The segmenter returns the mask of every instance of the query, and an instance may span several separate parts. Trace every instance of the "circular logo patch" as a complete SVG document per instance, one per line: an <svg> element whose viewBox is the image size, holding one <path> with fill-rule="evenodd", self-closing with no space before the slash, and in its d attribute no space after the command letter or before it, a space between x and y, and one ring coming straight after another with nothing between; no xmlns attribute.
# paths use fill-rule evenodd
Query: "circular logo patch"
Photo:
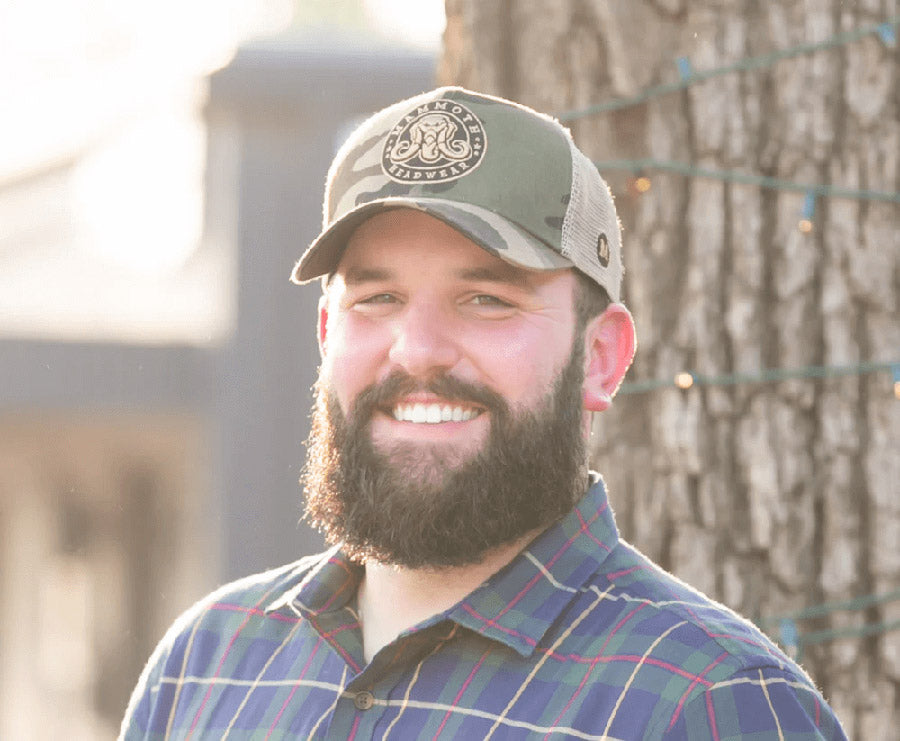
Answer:
<svg viewBox="0 0 900 741"><path fill-rule="evenodd" d="M481 163L486 147L486 133L480 120L465 106L450 100L440 99L420 105L405 115L390 131L382 153L382 167L386 175L393 180L402 183L432 182L437 183L455 180L474 170Z"/></svg>
<svg viewBox="0 0 900 741"><path fill-rule="evenodd" d="M609 265L610 257L610 251L607 237L605 233L600 233L598 237L597 246L597 254L599 262L603 267L607 267Z"/></svg>

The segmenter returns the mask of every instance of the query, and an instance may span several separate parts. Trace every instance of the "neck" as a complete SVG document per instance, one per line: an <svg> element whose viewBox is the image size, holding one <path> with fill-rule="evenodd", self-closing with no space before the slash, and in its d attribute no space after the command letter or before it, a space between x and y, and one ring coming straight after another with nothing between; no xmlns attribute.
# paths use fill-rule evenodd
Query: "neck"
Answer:
<svg viewBox="0 0 900 741"><path fill-rule="evenodd" d="M452 607L516 557L541 530L533 530L513 542L489 551L479 563L465 566L424 569L412 569L371 561L366 563L364 576L358 590L358 603L365 658L368 663L381 648L390 643L402 632L427 619Z"/></svg>

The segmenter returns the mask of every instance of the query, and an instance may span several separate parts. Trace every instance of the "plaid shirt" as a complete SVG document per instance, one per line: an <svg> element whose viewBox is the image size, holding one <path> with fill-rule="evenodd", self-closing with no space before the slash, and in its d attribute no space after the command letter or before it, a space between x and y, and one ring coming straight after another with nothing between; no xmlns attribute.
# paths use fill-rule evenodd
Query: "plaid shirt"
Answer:
<svg viewBox="0 0 900 741"><path fill-rule="evenodd" d="M803 671L749 623L673 578L619 538L600 477L574 510L531 543L514 561L452 608L407 631L365 663L355 599L361 572L338 549L229 585L197 604L174 625L153 655L135 691L121 731L123 739L371 739L476 739L563 738L592 739L846 739L838 722Z"/></svg>

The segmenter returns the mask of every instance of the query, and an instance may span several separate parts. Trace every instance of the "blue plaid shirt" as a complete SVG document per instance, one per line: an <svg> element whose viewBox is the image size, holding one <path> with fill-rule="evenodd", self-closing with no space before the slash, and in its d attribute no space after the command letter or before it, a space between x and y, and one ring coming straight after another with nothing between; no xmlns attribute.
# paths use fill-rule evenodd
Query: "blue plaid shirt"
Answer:
<svg viewBox="0 0 900 741"><path fill-rule="evenodd" d="M282 568L225 586L193 607L173 626L150 660L135 691L122 727L123 739L437 739L511 739L528 738L733 740L737 739L846 739L838 722L803 671L749 623L673 578L619 538L600 477L574 510L531 543L516 559L451 609L417 625L381 650L369 664L364 659L355 600L361 571L336 548Z"/></svg>

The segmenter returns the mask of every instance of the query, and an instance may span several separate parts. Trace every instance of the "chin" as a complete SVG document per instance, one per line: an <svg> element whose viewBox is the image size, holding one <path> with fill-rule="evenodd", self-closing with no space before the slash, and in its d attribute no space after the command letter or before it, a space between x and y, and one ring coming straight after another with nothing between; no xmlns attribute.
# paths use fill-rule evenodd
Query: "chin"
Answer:
<svg viewBox="0 0 900 741"><path fill-rule="evenodd" d="M394 470L396 474L402 475L411 483L415 483L426 489L432 489L444 486L453 475L473 459L477 454L477 449L463 451L431 443L420 444L403 441L373 441L373 447Z"/></svg>

